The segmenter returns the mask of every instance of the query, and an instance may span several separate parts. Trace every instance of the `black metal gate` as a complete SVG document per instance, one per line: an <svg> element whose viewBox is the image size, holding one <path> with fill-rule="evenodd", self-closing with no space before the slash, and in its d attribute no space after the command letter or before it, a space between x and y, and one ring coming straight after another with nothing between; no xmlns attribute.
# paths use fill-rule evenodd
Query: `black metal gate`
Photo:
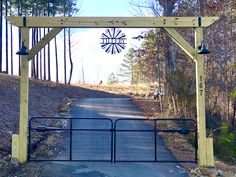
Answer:
<svg viewBox="0 0 236 177"><path fill-rule="evenodd" d="M104 161L113 162L113 123L111 119L99 118L76 118L46 117L35 117L30 120L29 125L29 135L28 158L31 161Z"/></svg>
<svg viewBox="0 0 236 177"><path fill-rule="evenodd" d="M33 161L96 161L119 162L180 162L197 163L197 133L196 122L191 119L118 119L113 123L112 119L100 118L72 118L50 117L34 117L29 122L29 135L28 160Z"/></svg>
<svg viewBox="0 0 236 177"><path fill-rule="evenodd" d="M172 162L193 163L197 163L197 133L196 122L191 119L178 119L174 118L172 119L119 119L115 121L114 128L114 161L117 162Z"/></svg>

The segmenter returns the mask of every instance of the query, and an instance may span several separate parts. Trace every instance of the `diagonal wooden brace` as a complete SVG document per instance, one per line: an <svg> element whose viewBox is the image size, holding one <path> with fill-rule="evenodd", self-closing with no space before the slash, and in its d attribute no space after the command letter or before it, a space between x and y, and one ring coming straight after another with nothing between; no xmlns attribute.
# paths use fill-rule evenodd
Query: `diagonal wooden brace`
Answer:
<svg viewBox="0 0 236 177"><path fill-rule="evenodd" d="M180 48L184 50L184 51L191 59L196 60L196 56L197 54L195 49L180 35L175 29L171 28L164 28L164 29L173 40Z"/></svg>
<svg viewBox="0 0 236 177"><path fill-rule="evenodd" d="M29 50L28 61L30 61L41 49L45 47L45 45L51 41L63 28L52 28L54 29L50 29L52 30L46 34L38 43Z"/></svg>

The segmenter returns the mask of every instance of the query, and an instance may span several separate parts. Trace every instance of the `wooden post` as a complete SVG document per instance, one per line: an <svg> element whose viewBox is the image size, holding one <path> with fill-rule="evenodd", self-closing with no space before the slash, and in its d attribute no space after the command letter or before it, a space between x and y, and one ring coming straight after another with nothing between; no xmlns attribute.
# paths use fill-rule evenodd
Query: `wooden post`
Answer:
<svg viewBox="0 0 236 177"><path fill-rule="evenodd" d="M19 162L23 163L27 161L27 152L28 138L27 140L28 134L28 95L29 85L28 70L29 66L28 61L28 56L26 55L21 57L22 61L21 69L20 88L20 111L19 130L19 135L13 135L12 140L13 144L12 151L12 157L18 160L19 160ZM27 49L29 49L29 28L23 28L21 29L22 35L22 40Z"/></svg>
<svg viewBox="0 0 236 177"><path fill-rule="evenodd" d="M199 166L214 166L213 146L212 139L208 138L206 138L206 123L205 102L205 82L204 61L204 56L198 54L196 60L195 59L196 65L196 88L197 108L197 114L198 134L198 162ZM198 46L200 46L202 41L203 41L203 28L200 28L200 27L195 29L195 48L197 52L198 50Z"/></svg>

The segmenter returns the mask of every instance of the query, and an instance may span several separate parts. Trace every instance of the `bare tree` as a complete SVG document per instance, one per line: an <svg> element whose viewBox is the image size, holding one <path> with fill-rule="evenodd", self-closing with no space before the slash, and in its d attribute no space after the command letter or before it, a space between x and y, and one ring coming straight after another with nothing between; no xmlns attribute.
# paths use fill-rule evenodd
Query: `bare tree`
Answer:
<svg viewBox="0 0 236 177"><path fill-rule="evenodd" d="M3 1L1 1L0 4L0 72L2 72L2 55L3 57L2 50L2 31L3 21L2 23L3 17Z"/></svg>
<svg viewBox="0 0 236 177"><path fill-rule="evenodd" d="M5 34L6 40L5 38L5 43L6 49L5 47L6 51L6 57L5 55L6 59L6 70L5 70L7 74L8 72L8 68L9 70L8 66L9 62L8 49L9 51L8 46L8 24L7 20L5 20L6 24L5 22L5 31L6 29ZM8 1L6 0L5 3L5 15L8 16Z"/></svg>

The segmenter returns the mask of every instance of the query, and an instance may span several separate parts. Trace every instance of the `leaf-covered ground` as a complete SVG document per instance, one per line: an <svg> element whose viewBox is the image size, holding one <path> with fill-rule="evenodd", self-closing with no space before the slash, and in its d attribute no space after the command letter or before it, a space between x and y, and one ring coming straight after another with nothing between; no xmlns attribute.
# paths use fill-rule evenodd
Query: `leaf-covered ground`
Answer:
<svg viewBox="0 0 236 177"><path fill-rule="evenodd" d="M115 97L124 97L124 95L115 94L111 93L107 93L103 91L91 90L91 89L73 86L52 82L36 80L30 80L29 93L29 118L35 116L54 116L64 110L65 105L70 98L86 98ZM19 116L19 112L20 84L19 77L13 76L9 76L5 74L0 74L0 140L0 159L4 156L10 154L11 148L11 138L13 133L18 133Z"/></svg>
<svg viewBox="0 0 236 177"><path fill-rule="evenodd" d="M132 96L135 103L143 112L146 117L164 117L160 112L158 100L153 100L152 95L147 87L143 86L116 86L94 85L79 84L72 86L45 81L35 80L30 80L29 99L29 117L36 116L53 116L65 111L65 106L71 98L98 98L123 97ZM19 116L19 77L0 74L0 141L0 177L4 176L40 176L40 171L44 167L38 163L29 163L23 166L12 160L9 155L11 150L11 140L12 134L18 132ZM236 166L232 165L230 166L221 162L217 161L217 167L226 172L232 172L236 174Z"/></svg>

